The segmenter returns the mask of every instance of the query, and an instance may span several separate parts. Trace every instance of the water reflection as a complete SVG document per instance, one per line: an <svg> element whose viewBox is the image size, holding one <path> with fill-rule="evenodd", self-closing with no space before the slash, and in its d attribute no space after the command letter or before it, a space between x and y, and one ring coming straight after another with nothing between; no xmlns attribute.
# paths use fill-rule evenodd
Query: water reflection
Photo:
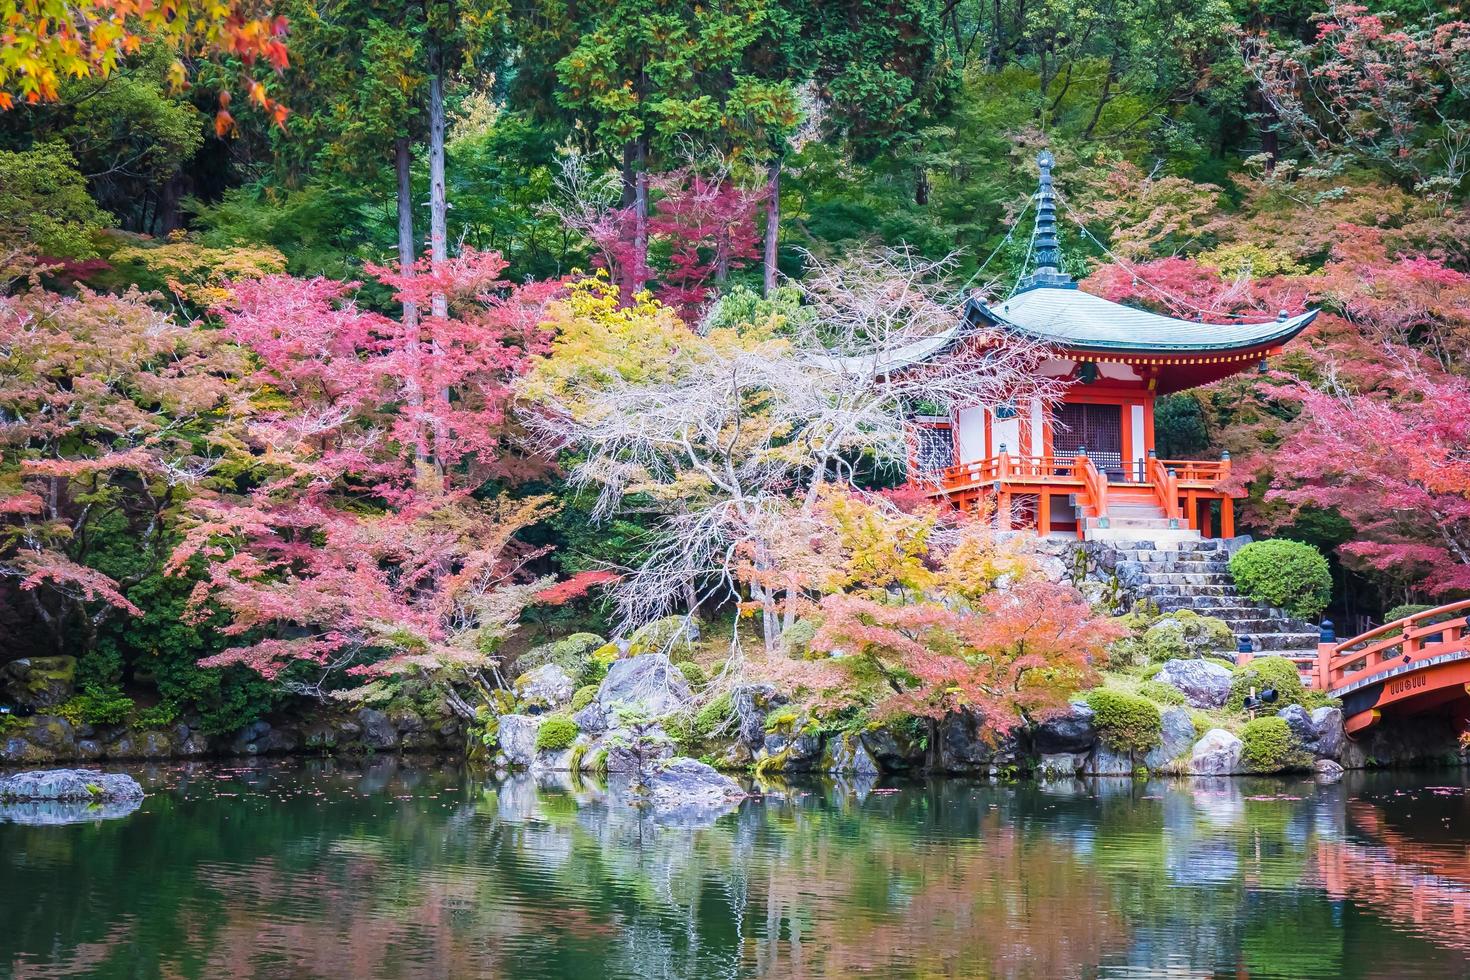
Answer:
<svg viewBox="0 0 1470 980"><path fill-rule="evenodd" d="M1245 780L1180 782L1074 781L1013 787L955 781L894 787L833 783L778 788L719 817L674 821L635 807L621 784L523 776L488 782L456 771L406 768L388 759L363 769L301 763L231 769L188 767L135 771L153 792L140 811L121 821L70 827L0 827L0 976L541 977L931 976L1031 977L1192 976L1444 976L1470 973L1470 944L1457 930L1470 904L1464 788L1386 777L1352 779L1336 786Z"/></svg>

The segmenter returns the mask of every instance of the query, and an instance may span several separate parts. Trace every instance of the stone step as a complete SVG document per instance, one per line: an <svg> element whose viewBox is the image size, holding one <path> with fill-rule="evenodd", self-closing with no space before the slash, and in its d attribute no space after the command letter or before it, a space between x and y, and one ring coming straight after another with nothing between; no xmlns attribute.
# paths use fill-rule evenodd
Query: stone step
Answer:
<svg viewBox="0 0 1470 980"><path fill-rule="evenodd" d="M1154 562L1138 562L1144 575L1177 572L1196 574L1207 574L1211 573L1228 574L1227 567L1223 563L1200 560L1171 560Z"/></svg>
<svg viewBox="0 0 1470 980"><path fill-rule="evenodd" d="M1315 632L1309 633L1276 633L1251 636L1258 646L1256 653L1262 655L1283 651L1289 651L1295 656L1305 656L1307 652L1314 652L1318 645L1319 635Z"/></svg>
<svg viewBox="0 0 1470 980"><path fill-rule="evenodd" d="M1211 597L1235 596L1233 587L1226 585L1163 585L1151 583L1149 590L1151 597L1158 601L1175 598L1192 596Z"/></svg>
<svg viewBox="0 0 1470 980"><path fill-rule="evenodd" d="M1200 533L1196 530L1184 528L1172 529L1125 527L1114 527L1102 528L1088 524L1085 531L1086 540L1096 542L1105 542L1112 545L1123 543L1146 544L1151 550L1156 544L1165 543L1182 548L1200 541Z"/></svg>
<svg viewBox="0 0 1470 980"><path fill-rule="evenodd" d="M1207 552L1181 551L1153 549L1141 549L1128 552L1121 556L1121 560L1129 560L1148 565L1191 564L1199 563L1217 565L1223 569L1228 567L1228 560L1223 554Z"/></svg>
<svg viewBox="0 0 1470 980"><path fill-rule="evenodd" d="M1233 585L1228 573L1214 572L1145 572L1143 579L1144 592L1151 585Z"/></svg>

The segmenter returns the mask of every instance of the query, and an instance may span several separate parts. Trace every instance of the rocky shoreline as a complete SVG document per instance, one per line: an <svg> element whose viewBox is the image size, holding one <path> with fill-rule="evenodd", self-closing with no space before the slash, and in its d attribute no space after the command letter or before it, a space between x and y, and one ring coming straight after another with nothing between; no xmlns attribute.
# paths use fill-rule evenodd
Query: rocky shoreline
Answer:
<svg viewBox="0 0 1470 980"><path fill-rule="evenodd" d="M0 767L13 768L75 763L295 755L357 755L412 752L464 757L494 770L647 774L662 770L674 758L694 758L720 771L768 777L787 774L936 775L1051 778L1164 775L1217 776L1311 771L1331 779L1344 769L1462 762L1453 729L1420 719L1414 725L1377 727L1357 742L1346 737L1338 708L1290 706L1264 716L1278 718L1285 743L1277 768L1252 763L1243 738L1221 727L1203 729L1190 707L1165 707L1151 745L1124 749L1113 743L1093 708L1079 699L1064 714L996 736L975 712L957 712L935 722L915 719L899 725L838 725L793 706L788 696L768 683L738 686L693 715L689 706L697 701L685 674L663 654L645 653L616 660L579 708L571 676L557 664L544 664L519 678L512 710L467 724L452 713L431 714L404 707L284 714L217 737L199 730L186 718L161 730L75 723L56 713L9 719L0 741ZM1161 673L1197 704L1223 697L1206 660L1170 662Z"/></svg>

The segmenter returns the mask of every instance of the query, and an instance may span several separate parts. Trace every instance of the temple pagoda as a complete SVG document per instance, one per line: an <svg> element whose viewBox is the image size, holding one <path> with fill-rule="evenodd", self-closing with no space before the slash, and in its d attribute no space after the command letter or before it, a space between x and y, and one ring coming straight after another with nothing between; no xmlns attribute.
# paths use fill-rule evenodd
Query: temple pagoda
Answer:
<svg viewBox="0 0 1470 980"><path fill-rule="evenodd" d="M1159 459L1155 451L1154 399L1260 367L1313 320L1317 311L1260 322L1207 323L1183 320L1127 306L1081 291L1061 267L1051 153L1040 153L1034 241L1037 266L1006 299L990 304L971 298L961 323L912 359L913 364L961 342L977 328L1041 341L1050 351L1039 367L1041 374L1066 385L1059 401L961 409L946 417L915 417L909 453L910 480L968 510L992 504L1003 528L1030 528L1042 534L1073 533L1083 539L1175 541L1234 534L1233 494L1222 488L1229 474L1229 458L1205 461Z"/></svg>

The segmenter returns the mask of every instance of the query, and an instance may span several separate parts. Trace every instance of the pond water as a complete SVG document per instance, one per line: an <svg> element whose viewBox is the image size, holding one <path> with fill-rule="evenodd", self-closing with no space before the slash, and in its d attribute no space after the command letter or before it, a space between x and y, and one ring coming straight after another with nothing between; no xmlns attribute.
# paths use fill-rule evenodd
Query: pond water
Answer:
<svg viewBox="0 0 1470 980"><path fill-rule="evenodd" d="M504 781L384 760L358 769L314 761L134 770L152 795L126 818L67 826L0 825L0 977L557 977L928 976L1021 977L1439 977L1470 976L1470 824L1463 772L1353 775L1337 787L1281 780L1152 781L1100 780L1042 786L946 781L877 787L823 783L747 800L724 815L669 822L635 808L618 786L517 776Z"/></svg>

